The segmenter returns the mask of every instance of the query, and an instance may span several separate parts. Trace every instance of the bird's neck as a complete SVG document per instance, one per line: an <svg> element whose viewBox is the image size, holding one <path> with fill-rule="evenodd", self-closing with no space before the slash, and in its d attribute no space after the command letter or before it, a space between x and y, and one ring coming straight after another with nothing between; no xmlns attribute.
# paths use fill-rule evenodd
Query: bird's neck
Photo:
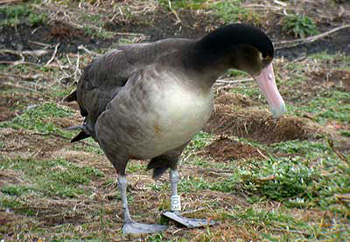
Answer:
<svg viewBox="0 0 350 242"><path fill-rule="evenodd" d="M198 44L186 58L183 62L186 70L190 70L191 73L197 77L196 79L204 86L210 88L215 82L227 69L232 68L232 59L234 58L232 50L228 51L222 50L218 51L214 51L202 48Z"/></svg>

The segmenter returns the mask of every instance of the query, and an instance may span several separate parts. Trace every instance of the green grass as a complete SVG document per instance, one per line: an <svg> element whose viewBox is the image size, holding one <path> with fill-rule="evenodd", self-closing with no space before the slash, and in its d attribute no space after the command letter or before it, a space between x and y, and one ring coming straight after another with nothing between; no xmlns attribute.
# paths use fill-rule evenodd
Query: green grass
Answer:
<svg viewBox="0 0 350 242"><path fill-rule="evenodd" d="M312 114L314 120L319 123L324 124L332 120L343 122L350 122L350 94L346 92L338 91L326 91L321 93L321 97L316 97L311 99L307 104L299 105L293 105L289 107L289 111L295 114L295 115L302 116L306 113Z"/></svg>
<svg viewBox="0 0 350 242"><path fill-rule="evenodd" d="M247 209L238 209L232 213L224 213L224 218L232 220L240 224L244 224L249 223L247 224L258 226L264 224L269 225L273 227L280 227L287 226L283 228L295 229L302 227L307 228L308 224L302 221L296 219L288 214L287 214L282 211L275 210L269 211L263 209L259 209L249 208ZM278 209L281 210L283 209Z"/></svg>
<svg viewBox="0 0 350 242"><path fill-rule="evenodd" d="M205 168L224 169L232 171L232 175L228 177L217 178L214 182L204 176L186 177L181 180L180 188L182 192L187 192L205 190L212 190L227 193L240 193L249 194L249 201L254 202L264 200L269 200L282 201L287 207L308 208L315 206L325 209L330 209L346 215L346 206L340 206L334 198L335 194L345 194L350 192L350 181L348 178L350 175L350 170L335 154L326 142L322 141L287 141L274 144L266 148L268 152L279 153L284 153L286 157L277 157L271 156L266 160L251 160L247 163L212 163L195 156L186 161L186 164Z"/></svg>
<svg viewBox="0 0 350 242"><path fill-rule="evenodd" d="M250 77L249 76L249 74L243 71L238 70L234 69L229 69L226 73L227 76L234 78Z"/></svg>
<svg viewBox="0 0 350 242"><path fill-rule="evenodd" d="M283 69L288 71L288 75L282 76L282 80L277 76L278 85L282 96L286 96L289 100L286 102L287 106L288 114L302 117L306 115L311 116L313 121L323 125L333 121L340 122L345 124L350 122L350 97L348 92L337 84L339 77L336 75L330 78L329 84L333 84L327 87L328 83L326 81L327 73L337 72L338 71L347 70L350 63L350 58L341 54L332 55L322 52L310 56L310 61L313 60L319 67L319 73L313 70L311 76L309 70L305 68L305 63L292 62L284 64ZM245 90L240 87L235 89L236 92L239 92L254 98L258 95L258 89L249 90ZM276 69L276 74L282 70ZM314 80L320 80L320 85ZM307 63L314 65L311 61ZM348 133L345 130L344 135ZM311 80L312 82L308 84Z"/></svg>
<svg viewBox="0 0 350 242"><path fill-rule="evenodd" d="M171 4L172 9L177 9L175 10L182 9L189 9L196 10L204 8L204 4L208 1L204 0L172 0L170 4ZM159 4L164 6L168 8L169 7L169 3L168 0L158 0Z"/></svg>
<svg viewBox="0 0 350 242"><path fill-rule="evenodd" d="M88 26L84 26L84 28L83 30L86 35L91 36L96 38L105 39L109 39L113 37L115 35L114 32L108 31L107 31L103 29L98 30L92 27Z"/></svg>
<svg viewBox="0 0 350 242"><path fill-rule="evenodd" d="M333 152L329 146L326 142L318 141L308 141L290 140L292 141L287 141L273 144L270 146L274 152L281 152L291 154L297 154L303 156L308 156L305 158L314 158L320 155L320 154L325 155L329 155Z"/></svg>
<svg viewBox="0 0 350 242"><path fill-rule="evenodd" d="M214 3L211 7L214 11L215 15L226 23L233 23L238 21L251 22L252 22L257 25L259 24L261 20L261 16L260 16L254 11L250 9L241 6L242 0L230 0L228 1L220 1L216 3Z"/></svg>
<svg viewBox="0 0 350 242"><path fill-rule="evenodd" d="M30 13L28 17L28 19L30 26L34 27L41 26L46 24L48 20L48 16L44 13L37 14L35 13Z"/></svg>
<svg viewBox="0 0 350 242"><path fill-rule="evenodd" d="M25 181L29 181L33 184L29 187L25 187L17 185L11 185L2 187L1 192L8 195L20 197L30 190L38 196L50 196L71 197L75 197L81 194L87 194L91 193L82 186L90 183L92 179L96 179L104 176L104 173L97 169L92 167L81 167L62 159L52 160L45 160L27 159L18 157L18 158L4 160L0 165L0 170L4 170L11 169L23 173Z"/></svg>
<svg viewBox="0 0 350 242"><path fill-rule="evenodd" d="M11 5L9 6L1 7L0 9L0 13L4 14L6 17L11 18L18 18L24 16L26 16L31 13L30 7L29 9L28 6L24 5L15 5L11 6Z"/></svg>
<svg viewBox="0 0 350 242"><path fill-rule="evenodd" d="M134 37L130 37L128 38L122 38L118 39L118 45L124 45L135 44L137 40L138 39Z"/></svg>
<svg viewBox="0 0 350 242"><path fill-rule="evenodd" d="M300 235L306 236L307 240L313 241L319 239L330 239L339 236L345 236L350 233L347 231L334 231L334 233L324 233L328 231L320 226L316 224L311 224L304 221L300 219L293 217L291 213L286 209L282 207L278 209L268 210L255 208L239 209L233 212L223 214L224 218L233 222L233 223L237 223L243 226L245 225L257 227L263 227L267 226L269 229L261 234L268 241L283 241L300 240ZM274 235L274 231L289 231L294 232L287 235L278 236Z"/></svg>
<svg viewBox="0 0 350 242"><path fill-rule="evenodd" d="M235 93L241 94L250 98L253 100L261 102L261 104L265 104L266 100L265 98L258 87L256 83L249 83L245 84L243 83L233 89L230 90L230 92Z"/></svg>
<svg viewBox="0 0 350 242"><path fill-rule="evenodd" d="M203 148L207 145L214 139L214 135L208 133L203 131L200 131L194 136L189 145L186 149L193 150L199 150Z"/></svg>
<svg viewBox="0 0 350 242"><path fill-rule="evenodd" d="M16 198L4 195L0 197L0 208L5 209L9 209L13 210L18 214L24 215L27 216L33 216L35 215L37 211L36 211L29 206L24 202ZM1 232L1 227L0 230Z"/></svg>
<svg viewBox="0 0 350 242"><path fill-rule="evenodd" d="M20 24L20 20L17 18L10 18L0 21L0 27L10 27L15 28Z"/></svg>
<svg viewBox="0 0 350 242"><path fill-rule="evenodd" d="M62 135L69 137L69 132L64 131L53 123L47 120L48 118L53 117L61 118L65 117L69 117L72 113L72 111L58 106L54 103L48 102L38 106L34 106L26 110L25 110L23 114L14 118L10 121L0 123L0 128L28 129L45 133L54 133Z"/></svg>
<svg viewBox="0 0 350 242"><path fill-rule="evenodd" d="M323 65L328 67L329 66L333 69L339 69L337 68L344 70L350 70L349 68L350 62L350 56L347 55L341 52L334 54L329 54L326 52L318 52L320 53L316 53L310 56L311 59L319 61Z"/></svg>
<svg viewBox="0 0 350 242"><path fill-rule="evenodd" d="M255 11L241 6L243 0L238 0L218 1L212 2L204 0L189 0L171 1L169 6L168 0L157 0L161 5L167 8L171 8L173 10L189 9L194 10L199 10L204 9L213 11L213 14L225 23L231 23L239 21L254 22L255 24L259 24L261 20L261 16L258 15Z"/></svg>
<svg viewBox="0 0 350 242"><path fill-rule="evenodd" d="M19 185L6 185L1 188L1 192L4 194L16 196L20 196L29 190L28 187L23 186Z"/></svg>
<svg viewBox="0 0 350 242"><path fill-rule="evenodd" d="M12 5L8 6L2 7L0 9L0 13L4 15L5 15L5 19L0 22L0 26L6 27L4 26L12 27L16 28L20 23L28 24L29 26L34 27L41 26L46 24L48 20L48 17L46 13L37 13L28 5Z"/></svg>

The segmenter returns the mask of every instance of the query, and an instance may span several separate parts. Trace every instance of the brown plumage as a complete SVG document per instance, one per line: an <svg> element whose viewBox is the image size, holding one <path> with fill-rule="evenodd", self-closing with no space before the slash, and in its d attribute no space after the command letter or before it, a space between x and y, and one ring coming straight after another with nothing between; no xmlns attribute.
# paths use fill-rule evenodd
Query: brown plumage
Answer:
<svg viewBox="0 0 350 242"><path fill-rule="evenodd" d="M91 136L96 140L117 171L122 196L126 226L124 232L138 233L142 231L157 231L161 228L134 223L131 218L127 207L125 169L129 159L149 159L148 169L153 169L153 178L159 178L167 169L171 169L171 178L173 193L177 194L177 174L178 160L183 150L192 138L205 124L210 117L213 105L212 87L217 78L228 68L235 68L248 72L258 80L263 82L262 87L264 92L275 85L271 64L274 52L271 40L260 30L252 26L240 24L232 24L216 30L199 40L179 39L169 39L147 44L139 44L120 47L107 53L93 61L90 65L86 67L78 83L76 91L67 96L66 101L77 101L82 115L85 119L80 132L71 142L77 141ZM284 110L284 104L275 88L272 93L267 93L267 98L275 114L280 115Z"/></svg>

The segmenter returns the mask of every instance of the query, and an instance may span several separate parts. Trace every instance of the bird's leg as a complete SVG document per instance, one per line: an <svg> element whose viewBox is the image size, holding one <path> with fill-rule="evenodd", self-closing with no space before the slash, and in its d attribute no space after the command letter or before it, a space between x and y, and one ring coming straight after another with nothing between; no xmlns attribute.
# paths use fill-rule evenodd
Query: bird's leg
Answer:
<svg viewBox="0 0 350 242"><path fill-rule="evenodd" d="M125 176L118 176L118 184L119 190L121 194L124 217L124 221L123 232L125 234L135 234L154 233L159 232L164 230L168 227L164 225L158 225L138 223L133 221L130 215L128 206L126 190L127 190L127 180Z"/></svg>
<svg viewBox="0 0 350 242"><path fill-rule="evenodd" d="M197 227L199 227L208 225L212 225L216 222L205 219L195 219L183 217L180 213L181 209L181 205L180 196L178 195L177 184L178 186L179 177L177 169L171 169L170 172L170 178L172 194L171 197L171 212L166 212L162 215L177 222L178 223L190 228Z"/></svg>
<svg viewBox="0 0 350 242"><path fill-rule="evenodd" d="M118 176L118 187L121 195L122 201L123 210L124 216L124 220L125 224L130 223L134 222L133 221L131 218L129 211L127 197L126 191L127 189L127 180L125 176Z"/></svg>
<svg viewBox="0 0 350 242"><path fill-rule="evenodd" d="M176 169L171 169L170 172L170 178L172 194L171 195L171 211L172 211L177 214L181 211L181 202L179 194L178 196L178 191L177 186L179 179L178 170Z"/></svg>

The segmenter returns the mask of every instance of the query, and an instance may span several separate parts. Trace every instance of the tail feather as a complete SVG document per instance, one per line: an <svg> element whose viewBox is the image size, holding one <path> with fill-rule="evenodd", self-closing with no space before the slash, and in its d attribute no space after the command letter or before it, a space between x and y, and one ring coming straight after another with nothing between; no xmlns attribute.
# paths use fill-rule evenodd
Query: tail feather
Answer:
<svg viewBox="0 0 350 242"><path fill-rule="evenodd" d="M166 163L161 162L164 161L159 157L155 157L148 163L147 170L153 169L153 173L152 177L155 181L156 180L162 176L170 166Z"/></svg>
<svg viewBox="0 0 350 242"><path fill-rule="evenodd" d="M75 142L91 137L90 133L87 129L87 128L84 121L84 124L82 125L73 126L65 128L65 130L81 130L71 141L71 143ZM77 90L74 90L67 96L62 100L65 102L70 102L77 101ZM82 116L87 116L87 113L85 109L83 109L79 104Z"/></svg>
<svg viewBox="0 0 350 242"><path fill-rule="evenodd" d="M153 171L152 178L155 180L159 179L167 170L170 167L156 167L158 168L154 168Z"/></svg>
<svg viewBox="0 0 350 242"><path fill-rule="evenodd" d="M92 136L87 128L86 124L85 123L82 125L71 126L64 129L67 130L80 130L80 131L71 141L71 143L84 139L85 139Z"/></svg>
<svg viewBox="0 0 350 242"><path fill-rule="evenodd" d="M77 101L77 91L75 90L72 92L62 100L65 102L70 102Z"/></svg>
<svg viewBox="0 0 350 242"><path fill-rule="evenodd" d="M83 139L85 139L90 137L92 136L88 134L83 131L79 132L71 141L71 143L79 141Z"/></svg>
<svg viewBox="0 0 350 242"><path fill-rule="evenodd" d="M70 131L73 130L83 130L86 128L82 125L75 125L77 126L72 126L64 128L64 130Z"/></svg>

